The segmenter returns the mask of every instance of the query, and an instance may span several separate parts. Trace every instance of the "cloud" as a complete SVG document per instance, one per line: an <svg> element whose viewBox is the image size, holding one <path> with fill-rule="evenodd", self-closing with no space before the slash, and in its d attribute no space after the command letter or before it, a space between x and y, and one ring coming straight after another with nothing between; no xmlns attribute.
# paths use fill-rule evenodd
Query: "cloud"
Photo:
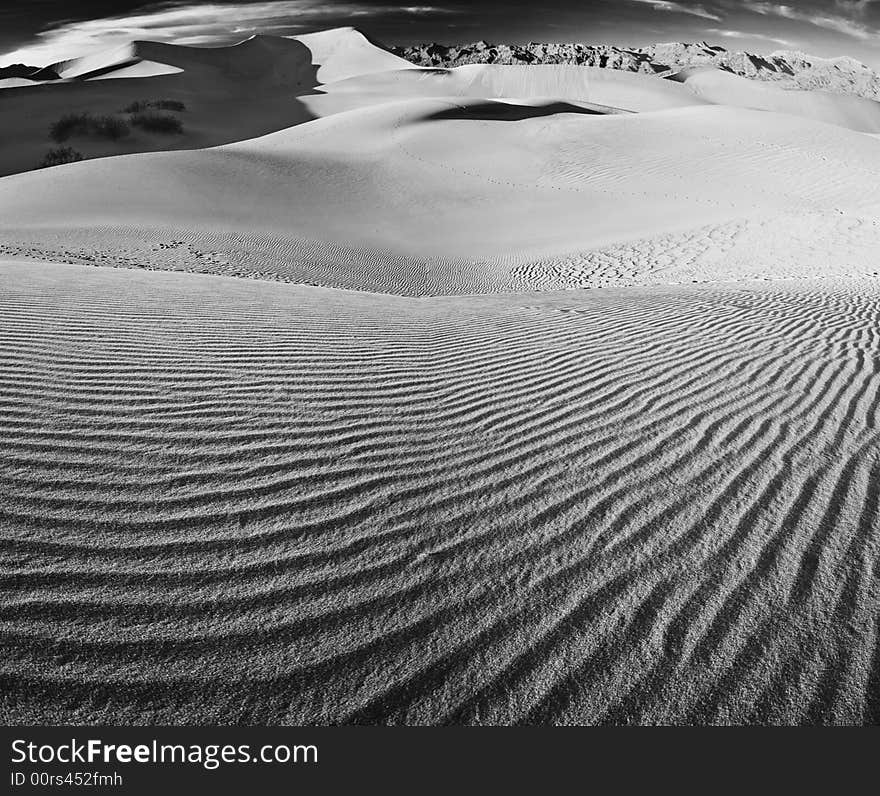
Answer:
<svg viewBox="0 0 880 796"><path fill-rule="evenodd" d="M792 40L775 37L764 34L730 29L710 28L706 28L705 33L724 38L746 39L770 42L786 48L794 48L798 45Z"/></svg>
<svg viewBox="0 0 880 796"><path fill-rule="evenodd" d="M835 6L848 14L864 17L867 14L871 7L878 0L834 0Z"/></svg>
<svg viewBox="0 0 880 796"><path fill-rule="evenodd" d="M703 5L696 5L686 4L679 2L673 2L669 0L628 0L629 2L645 4L651 6L656 10L695 16L714 21L721 21L721 17L705 8Z"/></svg>
<svg viewBox="0 0 880 796"><path fill-rule="evenodd" d="M382 15L408 16L446 13L446 9L435 6L407 6L375 5L357 2L333 4L311 0L269 0L264 2L173 4L167 4L154 10L114 17L64 23L38 34L37 43L0 56L0 65L21 62L40 66L110 48L134 40L172 41L179 44L196 45L230 43L257 32L293 35L318 27L331 20L344 25L346 20Z"/></svg>
<svg viewBox="0 0 880 796"><path fill-rule="evenodd" d="M836 32L854 38L864 40L872 39L880 33L877 29L846 15L817 12L797 8L789 5L749 0L743 4L745 9L754 13L766 16L775 16L797 22L801 22ZM843 3L853 11L857 9L863 11L867 10L868 2L855 2L853 3ZM841 6L839 0L836 5Z"/></svg>

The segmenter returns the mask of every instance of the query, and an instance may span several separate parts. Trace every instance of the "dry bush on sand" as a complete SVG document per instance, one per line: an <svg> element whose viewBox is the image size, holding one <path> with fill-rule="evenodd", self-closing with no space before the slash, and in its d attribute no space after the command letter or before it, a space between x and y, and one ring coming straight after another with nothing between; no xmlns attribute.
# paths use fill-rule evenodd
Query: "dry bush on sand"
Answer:
<svg viewBox="0 0 880 796"><path fill-rule="evenodd" d="M123 109L123 113L139 113L150 110L162 110L182 112L186 110L185 103L175 100L160 99L156 100L141 100L133 102Z"/></svg>
<svg viewBox="0 0 880 796"><path fill-rule="evenodd" d="M83 160L83 155L79 152L70 147L59 147L49 150L39 167L44 168Z"/></svg>
<svg viewBox="0 0 880 796"><path fill-rule="evenodd" d="M149 112L134 114L131 118L131 124L149 132L154 132L168 134L177 134L183 132L183 126L180 120L168 114Z"/></svg>
<svg viewBox="0 0 880 796"><path fill-rule="evenodd" d="M60 143L74 136L83 136L90 135L117 140L129 135L130 131L129 124L124 120L111 115L95 116L88 113L72 113L63 116L51 125L49 134L51 139Z"/></svg>

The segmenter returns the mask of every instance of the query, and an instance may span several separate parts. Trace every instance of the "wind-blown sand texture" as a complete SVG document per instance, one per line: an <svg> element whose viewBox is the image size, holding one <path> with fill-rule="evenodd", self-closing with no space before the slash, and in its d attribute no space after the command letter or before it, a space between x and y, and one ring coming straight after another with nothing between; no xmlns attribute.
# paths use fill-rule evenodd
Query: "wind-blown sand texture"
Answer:
<svg viewBox="0 0 880 796"><path fill-rule="evenodd" d="M734 723L877 724L880 718L880 140L841 124L699 100L684 84L638 74L496 69L486 66L403 72L375 61L343 31L317 36L338 59L309 122L219 148L108 157L0 179L0 533L2 537L2 717L6 723Z"/></svg>

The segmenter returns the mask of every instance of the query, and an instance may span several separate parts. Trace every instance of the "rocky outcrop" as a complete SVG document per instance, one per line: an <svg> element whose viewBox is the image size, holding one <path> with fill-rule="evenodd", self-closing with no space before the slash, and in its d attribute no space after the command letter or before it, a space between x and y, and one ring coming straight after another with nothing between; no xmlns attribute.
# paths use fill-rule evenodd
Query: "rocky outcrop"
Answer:
<svg viewBox="0 0 880 796"><path fill-rule="evenodd" d="M472 44L446 46L435 43L393 48L394 53L417 65L442 68L473 64L573 64L668 76L686 67L705 66L721 69L747 78L774 82L781 88L816 89L880 100L880 75L867 66L847 57L828 59L819 58L795 51L778 51L765 55L733 51L703 42L694 44L680 43L663 43L644 48L624 48L606 45L528 43L520 45L496 44L480 41Z"/></svg>

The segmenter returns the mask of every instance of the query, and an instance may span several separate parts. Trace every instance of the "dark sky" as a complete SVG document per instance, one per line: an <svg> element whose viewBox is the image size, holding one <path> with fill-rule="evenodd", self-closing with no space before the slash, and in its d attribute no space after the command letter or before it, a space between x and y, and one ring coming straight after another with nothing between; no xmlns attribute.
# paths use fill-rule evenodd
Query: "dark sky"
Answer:
<svg viewBox="0 0 880 796"><path fill-rule="evenodd" d="M442 0L413 0L408 6L375 0L230 0L155 2L125 0L0 0L0 66L17 61L40 65L113 46L137 38L207 45L239 41L257 31L285 35L350 24L389 44L426 41L467 42L483 38L492 41L580 41L592 43L644 44L660 41L709 41L731 48L767 52L779 49L798 49L822 56L848 55L880 68L880 0L790 0L789 4L751 0L553 0L525 2L446 2Z"/></svg>

